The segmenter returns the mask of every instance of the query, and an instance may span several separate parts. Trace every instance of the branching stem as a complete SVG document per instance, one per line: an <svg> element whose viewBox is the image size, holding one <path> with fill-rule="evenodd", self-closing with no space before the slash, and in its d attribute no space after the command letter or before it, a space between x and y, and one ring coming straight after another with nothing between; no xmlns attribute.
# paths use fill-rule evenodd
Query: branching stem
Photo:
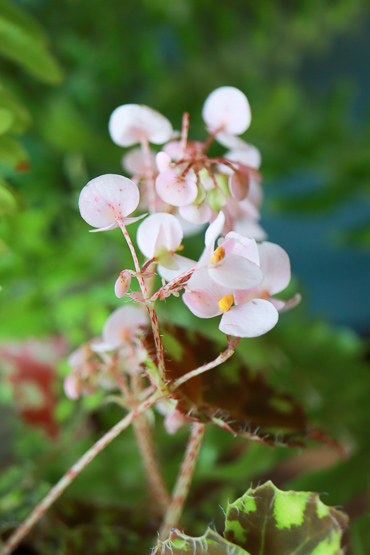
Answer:
<svg viewBox="0 0 370 555"><path fill-rule="evenodd" d="M231 357L234 353L235 348L239 342L240 338L235 338L232 342L228 335L228 348L219 355L212 361L194 370L189 372L174 382L170 387L171 392L175 390L184 383L192 378L201 374L223 363Z"/></svg>

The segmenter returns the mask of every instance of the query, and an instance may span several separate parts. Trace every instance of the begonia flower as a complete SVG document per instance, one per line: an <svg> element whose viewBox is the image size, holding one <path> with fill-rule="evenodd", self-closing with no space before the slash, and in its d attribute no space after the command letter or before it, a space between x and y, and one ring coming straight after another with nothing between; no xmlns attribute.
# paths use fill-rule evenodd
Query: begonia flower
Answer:
<svg viewBox="0 0 370 555"><path fill-rule="evenodd" d="M92 344L91 347L94 351L98 352L115 350L122 346L125 342L129 342L133 340L141 328L145 328L148 324L148 318L146 313L142 308L131 305L125 305L115 310L108 318L103 326L101 342Z"/></svg>
<svg viewBox="0 0 370 555"><path fill-rule="evenodd" d="M252 239L240 237L240 241L235 235L224 241L222 245L215 249L215 240L220 234L224 226L225 216L221 211L215 221L208 227L205 237L205 248L201 256L197 265L197 269L194 273L189 282L189 288L199 269L206 268L210 279L221 285L231 288L239 289L253 287L261 282L263 278L263 274L258 264L259 262L257 247L255 241Z"/></svg>
<svg viewBox="0 0 370 555"><path fill-rule="evenodd" d="M136 177L134 178L140 179L146 175L145 158L143 152L141 148L134 148L125 154L122 159L122 167L131 175ZM150 151L151 167L152 170L155 171L156 165L155 163L156 155L153 151Z"/></svg>
<svg viewBox="0 0 370 555"><path fill-rule="evenodd" d="M125 225L132 223L144 217L145 216L133 217L127 217L137 208L140 197L138 187L129 179L119 175L111 174L107 174L93 179L82 189L79 199L79 208L82 218L90 225L99 229L90 231L103 231L113 229L117 227L122 223Z"/></svg>
<svg viewBox="0 0 370 555"><path fill-rule="evenodd" d="M275 326L278 320L278 312L272 303L266 300L257 298L243 304L235 305L234 292L232 288L223 286L209 279L206 267L194 273L188 284L188 288L182 298L192 313L201 318L209 318L222 315L219 328L224 333L238 337L256 337L268 332Z"/></svg>
<svg viewBox="0 0 370 555"><path fill-rule="evenodd" d="M216 89L208 96L204 104L202 112L202 116L208 128L211 132L222 131L232 135L240 135L249 127L251 120L251 110L247 98L239 89L228 86L224 86Z"/></svg>
<svg viewBox="0 0 370 555"><path fill-rule="evenodd" d="M137 244L142 253L149 259L156 257L158 264L158 270L160 274L167 279L165 269L175 271L175 274L170 274L170 280L176 275L181 273L195 264L195 262L176 253L181 246L183 235L182 229L179 220L173 215L166 213L158 213L148 216L140 225L137 232Z"/></svg>
<svg viewBox="0 0 370 555"><path fill-rule="evenodd" d="M284 290L289 284L291 277L290 261L287 252L276 244L266 241L258 245L260 264L264 277L263 281L257 287L247 290L235 291L235 301L237 304L244 303L249 300L257 297L261 297L267 299L279 310L292 307L300 301L300 296L298 295L288 301L284 301L272 297Z"/></svg>
<svg viewBox="0 0 370 555"><path fill-rule="evenodd" d="M170 140L173 132L172 126L168 119L158 112L147 106L135 104L125 104L115 109L112 114L109 121L109 132L113 141L120 146L125 147L131 146L141 142L143 140L148 141L154 144L162 144Z"/></svg>
<svg viewBox="0 0 370 555"><path fill-rule="evenodd" d="M159 173L156 179L155 185L157 193L164 202L174 206L182 206L190 204L196 199L198 192L196 181L196 176L188 174L187 177L181 177L175 170L169 169Z"/></svg>
<svg viewBox="0 0 370 555"><path fill-rule="evenodd" d="M179 213L182 218L186 221L193 224L198 225L208 223L212 218L215 214L211 207L205 203L199 204L191 204L184 206L179 206Z"/></svg>

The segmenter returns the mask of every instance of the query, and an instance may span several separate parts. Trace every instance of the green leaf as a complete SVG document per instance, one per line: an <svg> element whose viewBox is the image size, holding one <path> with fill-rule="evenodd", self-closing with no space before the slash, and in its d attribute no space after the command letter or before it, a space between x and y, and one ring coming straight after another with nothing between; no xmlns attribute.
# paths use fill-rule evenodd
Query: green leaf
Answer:
<svg viewBox="0 0 370 555"><path fill-rule="evenodd" d="M42 32L29 16L25 14L13 4L4 0L0 0L0 52L9 59L19 64L38 78L43 81L52 84L59 83L63 77L63 73L59 65L53 56L48 52L45 37Z"/></svg>
<svg viewBox="0 0 370 555"><path fill-rule="evenodd" d="M12 137L8 136L0 136L0 162L4 163L16 169L23 169L27 166L28 168L28 155L26 151L22 145L18 141Z"/></svg>
<svg viewBox="0 0 370 555"><path fill-rule="evenodd" d="M309 492L281 491L270 482L268 482L254 489L249 489L240 499L229 505L226 513L225 538L253 554L266 555L325 555L342 555L343 551L340 548L342 532L348 521L348 517L343 513L332 507L328 507L320 501L318 494Z"/></svg>
<svg viewBox="0 0 370 555"><path fill-rule="evenodd" d="M6 133L11 127L14 121L14 117L11 111L5 108L1 107L0 108L0 134Z"/></svg>
<svg viewBox="0 0 370 555"><path fill-rule="evenodd" d="M0 215L9 214L13 214L17 212L19 208L19 205L16 196L8 185L4 180L0 179Z"/></svg>
<svg viewBox="0 0 370 555"><path fill-rule="evenodd" d="M12 119L10 127L11 131L15 133L19 133L23 132L27 130L31 123L31 115L21 102L20 103L14 94L6 89L0 85L0 111L5 110L11 113ZM2 128L1 121L1 114L0 117L0 128Z"/></svg>
<svg viewBox="0 0 370 555"><path fill-rule="evenodd" d="M243 549L238 547L226 540L216 532L208 528L206 533L202 536L197 538L193 538L186 535L177 530L172 530L169 539L163 542L160 539L152 554L153 555L201 555L205 554L214 555L250 555Z"/></svg>
<svg viewBox="0 0 370 555"><path fill-rule="evenodd" d="M311 435L304 409L290 396L279 392L266 383L262 372L253 374L236 353L229 361L184 383L174 392L174 398L178 401L176 408L186 417L204 422L210 422L231 433L269 445L279 445L292 447L302 446ZM189 332L181 327L167 324L162 326L166 356L166 377L169 383L183 376L190 371L217 357L222 349L217 343L197 332ZM319 441L328 442L329 438L322 434L316 434ZM147 352L154 352L154 345L147 344ZM152 341L152 336L148 334L146 342Z"/></svg>

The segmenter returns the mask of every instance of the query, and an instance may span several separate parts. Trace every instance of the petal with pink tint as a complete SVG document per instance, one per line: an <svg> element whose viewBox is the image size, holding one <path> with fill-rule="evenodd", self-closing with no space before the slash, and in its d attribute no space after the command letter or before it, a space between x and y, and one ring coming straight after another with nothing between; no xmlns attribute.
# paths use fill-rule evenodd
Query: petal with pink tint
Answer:
<svg viewBox="0 0 370 555"><path fill-rule="evenodd" d="M183 294L182 298L184 302L191 312L196 316L200 318L210 318L221 314L218 303L210 294L203 290L193 290Z"/></svg>
<svg viewBox="0 0 370 555"><path fill-rule="evenodd" d="M145 174L145 162L143 153L141 148L134 148L126 154L122 159L122 165L125 170L132 175L140 176ZM150 150L151 166L154 170L156 168L155 159L155 153Z"/></svg>
<svg viewBox="0 0 370 555"><path fill-rule="evenodd" d="M65 377L63 385L64 391L67 397L72 400L77 400L80 396L81 390L81 386L80 381L75 375L71 374L70 374Z"/></svg>
<svg viewBox="0 0 370 555"><path fill-rule="evenodd" d="M122 221L137 208L140 197L138 187L129 179L119 175L111 174L107 174L91 180L82 190L79 199L79 209L82 217L90 226L98 228L107 228L112 229L118 226L118 221Z"/></svg>
<svg viewBox="0 0 370 555"><path fill-rule="evenodd" d="M249 182L250 182L249 178L246 174L236 171L230 175L229 180L229 189L232 197L238 201L244 200L247 196L249 191Z"/></svg>
<svg viewBox="0 0 370 555"><path fill-rule="evenodd" d="M222 332L237 337L257 337L266 333L272 329L276 324L278 320L278 312L274 306L269 301L261 299L254 299L238 306L234 306L228 311L223 314L219 327Z"/></svg>
<svg viewBox="0 0 370 555"><path fill-rule="evenodd" d="M130 286L131 282L131 272L128 270L122 270L124 271L120 272L119 276L116 281L115 284L114 288L115 294L118 298L122 298L127 292Z"/></svg>
<svg viewBox="0 0 370 555"><path fill-rule="evenodd" d="M147 217L140 225L137 232L137 240L138 246L142 253L149 259L157 255L158 251L161 247L167 251L174 251L180 246L183 236L181 225L176 217L167 213L157 213Z"/></svg>
<svg viewBox="0 0 370 555"><path fill-rule="evenodd" d="M159 172L162 172L171 169L171 157L165 152L163 151L159 151L161 152L158 152L155 158L156 165Z"/></svg>
<svg viewBox="0 0 370 555"><path fill-rule="evenodd" d="M141 308L131 305L126 305L115 310L107 319L103 327L102 334L102 340L106 350L112 350L117 348L131 337L135 335L140 327L144 327L148 325L148 320L146 312ZM94 344L94 350L98 350L99 346Z"/></svg>
<svg viewBox="0 0 370 555"><path fill-rule="evenodd" d="M297 292L292 298L286 301L285 301L271 297L269 300L275 307L279 312L287 311L296 306L301 302L301 295Z"/></svg>
<svg viewBox="0 0 370 555"><path fill-rule="evenodd" d="M183 179L177 174L175 170L167 170L160 173L157 178L155 184L158 195L167 203L174 206L183 206L191 203L197 198L198 190L196 183L193 179Z"/></svg>
<svg viewBox="0 0 370 555"><path fill-rule="evenodd" d="M232 135L238 135L244 133L249 126L251 121L251 110L246 96L237 88L225 86L227 87L221 87L213 91L207 98L203 106L202 115L203 119L211 131L221 130Z"/></svg>
<svg viewBox="0 0 370 555"><path fill-rule="evenodd" d="M109 132L113 141L120 146L127 147L141 142L141 140L145 139L154 144L162 144L168 141L172 135L172 126L168 119L158 112L147 106L135 104L125 104L115 109L110 117L109 124Z"/></svg>
<svg viewBox="0 0 370 555"><path fill-rule="evenodd" d="M215 265L209 265L208 270L210 278L221 285L234 289L248 289L256 286L262 282L263 278L263 274L261 268L253 262L242 256L231 254L224 257L223 260Z"/></svg>
<svg viewBox="0 0 370 555"><path fill-rule="evenodd" d="M276 244L268 242L264 242L258 245L260 257L260 264L264 274L264 279L260 286L262 290L267 290L271 296L282 291L286 288L290 281L291 277L291 270L289 257L285 250Z"/></svg>
<svg viewBox="0 0 370 555"><path fill-rule="evenodd" d="M257 169L261 166L261 156L260 152L257 148L252 145L245 144L245 148L237 148L233 149L226 153L223 157L229 160L241 163L241 164Z"/></svg>
<svg viewBox="0 0 370 555"><path fill-rule="evenodd" d="M175 409L175 410L166 415L164 421L164 425L166 429L167 433L172 435L176 433L181 426L186 425L188 421L183 414L179 411Z"/></svg>
<svg viewBox="0 0 370 555"><path fill-rule="evenodd" d="M171 159L176 161L181 159L183 155L182 141L172 141L163 146L163 151L169 155Z"/></svg>
<svg viewBox="0 0 370 555"><path fill-rule="evenodd" d="M216 137L217 142L230 149L243 150L249 147L248 143L239 137L225 132L219 132ZM226 157L228 156L223 156Z"/></svg>
<svg viewBox="0 0 370 555"><path fill-rule="evenodd" d="M256 241L252 238L248 236L247 237L235 232L229 232L223 241L220 240L219 243L224 249L226 254L235 254L247 258L251 261L260 266L260 261L258 247Z"/></svg>
<svg viewBox="0 0 370 555"><path fill-rule="evenodd" d="M180 207L179 212L180 216L185 220L196 225L208 223L212 217L214 213L211 207L207 203L203 203L199 205L192 204Z"/></svg>

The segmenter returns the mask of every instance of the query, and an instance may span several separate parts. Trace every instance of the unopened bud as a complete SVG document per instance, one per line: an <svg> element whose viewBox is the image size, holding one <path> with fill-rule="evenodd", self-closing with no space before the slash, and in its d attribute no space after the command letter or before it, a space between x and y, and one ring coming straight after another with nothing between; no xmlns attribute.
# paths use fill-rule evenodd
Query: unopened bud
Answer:
<svg viewBox="0 0 370 555"><path fill-rule="evenodd" d="M119 298L123 297L127 292L130 286L131 282L131 272L128 270L123 270L119 275L118 279L116 280L114 289L115 293L115 295Z"/></svg>

